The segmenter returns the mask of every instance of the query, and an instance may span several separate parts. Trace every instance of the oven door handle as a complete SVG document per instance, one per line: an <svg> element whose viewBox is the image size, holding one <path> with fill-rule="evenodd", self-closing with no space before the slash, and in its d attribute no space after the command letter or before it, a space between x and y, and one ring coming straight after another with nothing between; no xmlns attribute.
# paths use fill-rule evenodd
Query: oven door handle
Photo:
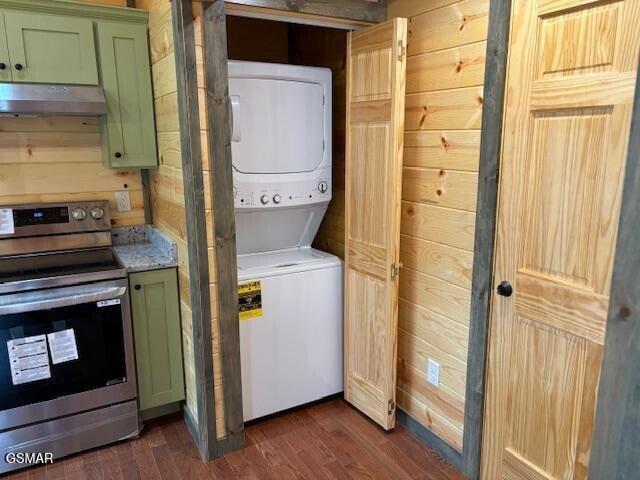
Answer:
<svg viewBox="0 0 640 480"><path fill-rule="evenodd" d="M45 293L27 298L21 295L10 295L4 298L0 299L0 315L4 315L29 312L63 307L108 300L123 296L126 292L128 288L121 286L114 286L114 287L94 289L85 287L76 289L72 288L66 289L62 289L57 296L55 292L49 291Z"/></svg>

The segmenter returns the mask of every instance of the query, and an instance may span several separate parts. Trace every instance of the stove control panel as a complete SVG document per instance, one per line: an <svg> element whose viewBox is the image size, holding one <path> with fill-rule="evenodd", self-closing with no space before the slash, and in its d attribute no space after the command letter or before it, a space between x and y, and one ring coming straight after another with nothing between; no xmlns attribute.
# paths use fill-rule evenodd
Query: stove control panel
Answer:
<svg viewBox="0 0 640 480"><path fill-rule="evenodd" d="M111 225L108 201L88 201L86 202L74 202L59 204L40 204L0 206L0 212L2 220L2 228L0 228L0 239L44 235L110 231Z"/></svg>

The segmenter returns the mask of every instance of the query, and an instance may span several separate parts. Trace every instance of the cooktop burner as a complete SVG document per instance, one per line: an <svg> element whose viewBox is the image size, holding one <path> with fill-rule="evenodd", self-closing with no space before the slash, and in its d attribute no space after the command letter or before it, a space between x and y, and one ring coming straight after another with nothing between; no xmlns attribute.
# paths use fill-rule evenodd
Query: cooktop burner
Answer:
<svg viewBox="0 0 640 480"><path fill-rule="evenodd" d="M22 282L33 280L49 280L62 276L91 274L123 269L117 257L110 247L92 249L25 255L0 258L0 286L7 283Z"/></svg>

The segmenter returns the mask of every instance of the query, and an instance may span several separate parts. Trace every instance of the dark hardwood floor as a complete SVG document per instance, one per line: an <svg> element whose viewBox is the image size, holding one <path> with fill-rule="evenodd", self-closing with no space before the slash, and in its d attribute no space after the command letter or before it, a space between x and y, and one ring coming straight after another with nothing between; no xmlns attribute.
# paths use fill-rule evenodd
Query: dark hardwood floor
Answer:
<svg viewBox="0 0 640 480"><path fill-rule="evenodd" d="M205 464L201 462L194 444L180 416L175 415L148 423L139 439L89 451L57 461L51 465L35 467L2 478L9 480L44 479L49 480L72 479L110 480L149 479L187 480L196 479L303 479L458 480L464 477L402 427L398 425L393 432L385 432L341 400L332 400L249 425L246 430L246 448Z"/></svg>

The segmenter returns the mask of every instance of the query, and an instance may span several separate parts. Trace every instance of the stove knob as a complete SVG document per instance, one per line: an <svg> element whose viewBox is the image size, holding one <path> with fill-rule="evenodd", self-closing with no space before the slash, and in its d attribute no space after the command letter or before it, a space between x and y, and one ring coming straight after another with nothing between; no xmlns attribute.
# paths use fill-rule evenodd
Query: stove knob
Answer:
<svg viewBox="0 0 640 480"><path fill-rule="evenodd" d="M90 210L90 214L93 219L95 220L99 220L103 218L105 213L103 208L99 207L95 207Z"/></svg>
<svg viewBox="0 0 640 480"><path fill-rule="evenodd" d="M260 197L260 200L263 205L265 205L269 203L269 197L265 194Z"/></svg>
<svg viewBox="0 0 640 480"><path fill-rule="evenodd" d="M318 191L319 189L320 193L326 193L328 189L328 185L326 181L321 181L318 186Z"/></svg>
<svg viewBox="0 0 640 480"><path fill-rule="evenodd" d="M279 194L275 194L273 197L273 201L275 204L279 204L281 201L281 196Z"/></svg>
<svg viewBox="0 0 640 480"><path fill-rule="evenodd" d="M77 221L81 221L85 219L87 214L85 210L81 208L76 208L76 209L72 211L72 217Z"/></svg>

